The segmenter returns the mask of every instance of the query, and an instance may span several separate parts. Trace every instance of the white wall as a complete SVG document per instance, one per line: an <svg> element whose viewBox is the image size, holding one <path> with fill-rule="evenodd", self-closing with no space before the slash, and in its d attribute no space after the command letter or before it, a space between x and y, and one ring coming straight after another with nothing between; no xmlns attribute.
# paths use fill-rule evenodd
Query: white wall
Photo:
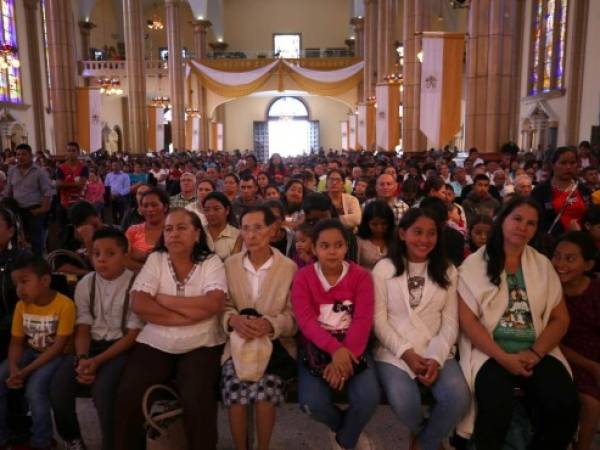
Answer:
<svg viewBox="0 0 600 450"><path fill-rule="evenodd" d="M241 98L225 104L225 150L244 149L253 149L253 121L265 121L268 106L275 97L271 96L254 96ZM326 148L339 148L341 136L339 121L345 120L349 111L348 107L338 101L323 97L313 96L302 97L308 107L311 120L320 120L320 145Z"/></svg>
<svg viewBox="0 0 600 450"><path fill-rule="evenodd" d="M600 28L600 1L594 0L590 0L587 30L587 37L585 51L583 84L581 108L579 134L579 140L590 140L592 125L599 125L600 103L600 45L598 45L598 39L597 32Z"/></svg>

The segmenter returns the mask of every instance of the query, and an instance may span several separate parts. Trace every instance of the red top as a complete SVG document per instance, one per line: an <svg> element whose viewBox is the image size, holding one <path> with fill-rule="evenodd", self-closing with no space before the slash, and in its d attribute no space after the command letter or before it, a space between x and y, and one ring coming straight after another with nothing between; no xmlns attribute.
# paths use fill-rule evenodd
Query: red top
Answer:
<svg viewBox="0 0 600 450"><path fill-rule="evenodd" d="M560 219L561 224L566 232L570 229L570 224L574 219L580 226L582 225L581 221L586 211L586 206L582 196L578 190L576 190L569 200L568 206L565 209ZM552 188L552 204L554 211L558 214L567 198L570 191L562 191Z"/></svg>
<svg viewBox="0 0 600 450"><path fill-rule="evenodd" d="M68 183L74 183L78 177L88 177L88 169L80 161L77 166L73 167L65 162L59 166L57 177L61 180ZM72 187L65 187L60 190L60 202L63 207L67 208L83 199L83 194L84 188Z"/></svg>
<svg viewBox="0 0 600 450"><path fill-rule="evenodd" d="M297 272L293 283L291 296L294 313L303 336L322 350L332 354L338 349L343 346L347 348L356 356L360 356L364 353L369 339L374 317L374 288L371 273L354 263L350 263L348 273L326 292L315 270L315 264L311 264L301 269ZM351 322L342 343L335 338L318 321L323 305L334 305L338 303L344 304L351 303L353 307Z"/></svg>

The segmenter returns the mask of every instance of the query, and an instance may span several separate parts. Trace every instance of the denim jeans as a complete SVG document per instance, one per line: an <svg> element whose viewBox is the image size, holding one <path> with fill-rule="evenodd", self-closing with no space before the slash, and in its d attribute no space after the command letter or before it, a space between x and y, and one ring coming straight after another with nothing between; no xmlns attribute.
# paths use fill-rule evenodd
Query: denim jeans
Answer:
<svg viewBox="0 0 600 450"><path fill-rule="evenodd" d="M81 438L81 434L76 412L76 401L79 385L77 381L74 364L75 360L75 355L67 355L64 359L55 373L51 385L50 398L54 414L57 430L63 440L68 441ZM127 360L127 354L122 354L105 363L98 369L95 380L91 388L92 397L98 414L103 439L102 449L107 450L112 450L114 446L114 440L115 402L118 385Z"/></svg>
<svg viewBox="0 0 600 450"><path fill-rule="evenodd" d="M437 450L443 440L463 417L467 412L470 402L470 392L461 370L456 360L452 359L446 362L439 372L438 379L430 388L435 400L429 419L424 422L421 399L421 395L418 382L410 377L407 372L393 365L383 362L377 362L377 368L380 380L389 402L394 412L401 422L410 429L412 433L416 435L422 450Z"/></svg>
<svg viewBox="0 0 600 450"><path fill-rule="evenodd" d="M51 445L53 434L53 427L49 394L50 382L55 371L63 359L62 355L53 359L32 373L25 382L25 394L31 414L32 425L31 430L31 446L44 448ZM7 403L8 388L5 381L9 376L8 360L4 360L0 365L0 445L5 445L9 437L9 431L7 421L8 408ZM40 353L28 348L24 352L20 363L20 367L26 366L38 357Z"/></svg>
<svg viewBox="0 0 600 450"><path fill-rule="evenodd" d="M380 401L381 392L377 377L373 358L368 354L367 359L367 368L349 379L346 386L348 402L348 407L345 411L336 406L332 397L332 389L324 379L311 374L303 363L299 361L298 386L298 396L301 410L319 422L323 423L336 433L337 442L346 449L354 448L362 431L373 415Z"/></svg>
<svg viewBox="0 0 600 450"><path fill-rule="evenodd" d="M46 214L34 215L29 210L21 210L21 218L23 226L23 230L26 238L31 246L32 254L43 256L45 252L46 228Z"/></svg>

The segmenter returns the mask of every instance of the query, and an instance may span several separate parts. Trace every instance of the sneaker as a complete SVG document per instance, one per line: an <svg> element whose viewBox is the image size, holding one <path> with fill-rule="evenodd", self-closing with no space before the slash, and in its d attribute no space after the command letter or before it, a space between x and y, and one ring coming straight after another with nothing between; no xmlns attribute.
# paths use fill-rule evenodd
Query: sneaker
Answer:
<svg viewBox="0 0 600 450"><path fill-rule="evenodd" d="M359 438L355 447L355 450L375 450L375 446L374 445L368 436L366 432L364 432L360 434Z"/></svg>
<svg viewBox="0 0 600 450"><path fill-rule="evenodd" d="M75 439L73 440L64 442L64 449L67 450L86 450L86 448L82 440L80 439Z"/></svg>

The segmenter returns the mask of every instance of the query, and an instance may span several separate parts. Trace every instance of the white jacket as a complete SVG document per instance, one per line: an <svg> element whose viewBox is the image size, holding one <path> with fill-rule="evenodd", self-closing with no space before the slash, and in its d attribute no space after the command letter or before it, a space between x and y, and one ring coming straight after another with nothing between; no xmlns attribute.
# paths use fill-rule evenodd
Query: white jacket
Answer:
<svg viewBox="0 0 600 450"><path fill-rule="evenodd" d="M372 272L375 286L375 306L374 331L378 341L374 354L375 360L391 364L404 370L414 379L415 375L401 357L406 350L412 349L422 357L434 359L442 367L446 360L454 356L453 350L458 334L458 307L456 291L457 283L457 270L451 265L447 272L450 285L446 289L439 286L427 275L420 304L414 309L410 307L407 279L408 274L406 270L399 276L395 276L395 267L388 257L377 263Z"/></svg>

